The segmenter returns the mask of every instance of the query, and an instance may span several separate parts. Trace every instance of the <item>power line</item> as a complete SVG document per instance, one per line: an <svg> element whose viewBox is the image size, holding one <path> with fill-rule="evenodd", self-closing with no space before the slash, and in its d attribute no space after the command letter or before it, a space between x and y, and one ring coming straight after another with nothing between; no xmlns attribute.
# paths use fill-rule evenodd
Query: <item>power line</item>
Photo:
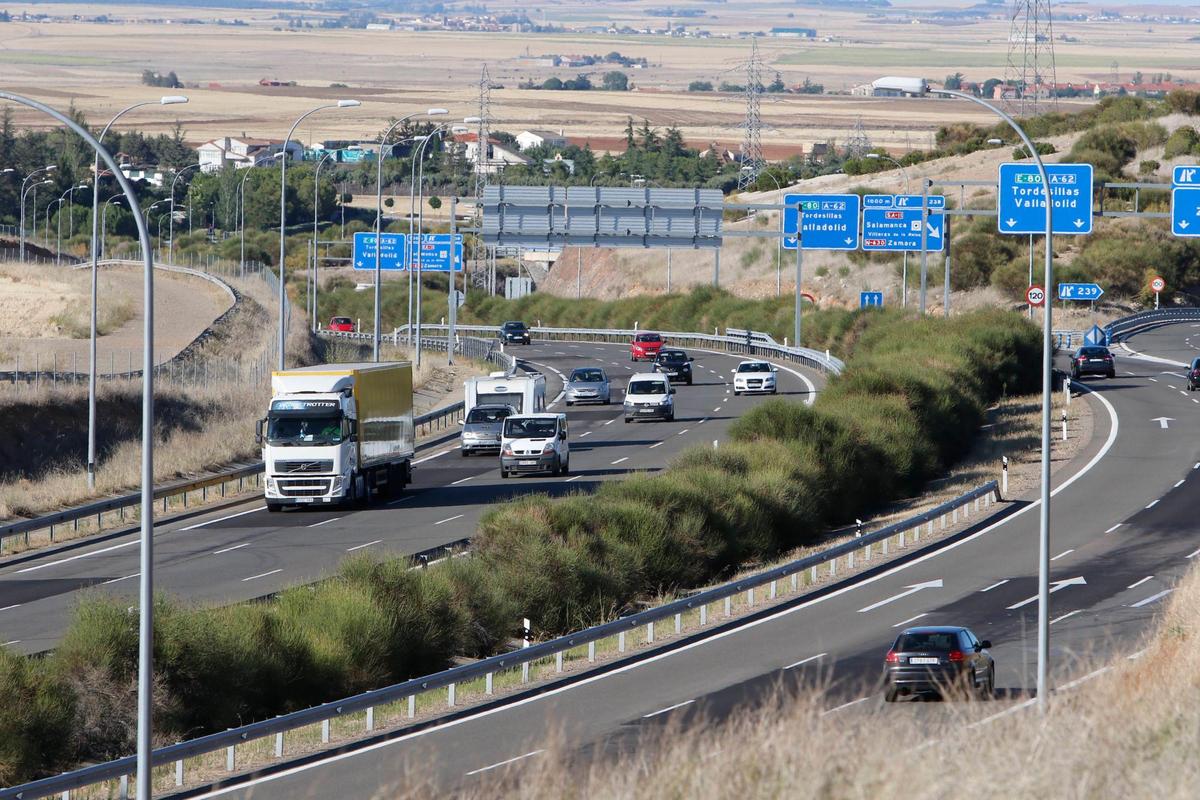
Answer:
<svg viewBox="0 0 1200 800"><path fill-rule="evenodd" d="M742 154L737 189L742 190L755 183L765 164L762 148L761 137L762 120L761 115L761 97L765 90L762 80L762 63L756 39L751 38L752 47L750 59L745 64L746 79L744 89L746 109L743 124L743 135Z"/></svg>
<svg viewBox="0 0 1200 800"><path fill-rule="evenodd" d="M1009 110L1021 116L1035 115L1044 111L1057 109L1056 84L1056 67L1053 46L1053 30L1050 0L1014 0L1010 27L1008 55L1003 94Z"/></svg>

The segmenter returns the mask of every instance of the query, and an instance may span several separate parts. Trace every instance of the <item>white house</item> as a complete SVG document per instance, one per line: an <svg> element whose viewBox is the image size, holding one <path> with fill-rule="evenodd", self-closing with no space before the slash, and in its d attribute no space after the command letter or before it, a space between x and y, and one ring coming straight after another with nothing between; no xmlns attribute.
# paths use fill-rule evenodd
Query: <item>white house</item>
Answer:
<svg viewBox="0 0 1200 800"><path fill-rule="evenodd" d="M121 164L121 172L129 181L144 181L153 186L162 188L163 187L165 174L163 170L154 166L137 166L126 164Z"/></svg>
<svg viewBox="0 0 1200 800"><path fill-rule="evenodd" d="M285 147L283 140L248 138L223 137L222 139L212 140L198 147L200 169L204 172L216 172L228 165L239 169L270 163ZM291 160L299 160L303 158L304 147L297 141L289 141L286 145L286 151Z"/></svg>
<svg viewBox="0 0 1200 800"><path fill-rule="evenodd" d="M557 133L547 130L526 130L518 134L515 138L520 150L524 151L535 147L546 146L559 148L567 146L567 139L561 130Z"/></svg>
<svg viewBox="0 0 1200 800"><path fill-rule="evenodd" d="M477 171L486 174L494 174L502 171L506 167L512 165L526 165L530 163L529 159L510 149L497 140L489 138L487 152L481 160L477 133L467 133L454 135L454 142L463 148L463 154L465 159L476 166Z"/></svg>

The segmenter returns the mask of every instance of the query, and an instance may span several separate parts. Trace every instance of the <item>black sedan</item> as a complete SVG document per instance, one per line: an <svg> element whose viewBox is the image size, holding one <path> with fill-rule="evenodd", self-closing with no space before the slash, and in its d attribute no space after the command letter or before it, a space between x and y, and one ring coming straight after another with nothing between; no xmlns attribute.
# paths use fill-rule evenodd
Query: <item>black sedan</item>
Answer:
<svg viewBox="0 0 1200 800"><path fill-rule="evenodd" d="M1113 355L1106 346L1082 346L1073 354L1071 361L1071 374L1072 380L1078 380L1082 375L1093 374L1104 375L1110 379L1115 377L1115 368Z"/></svg>
<svg viewBox="0 0 1200 800"><path fill-rule="evenodd" d="M509 321L504 323L500 330L499 337L502 343L519 343L527 345L531 344L531 335L529 330L525 323L520 321Z"/></svg>
<svg viewBox="0 0 1200 800"><path fill-rule="evenodd" d="M909 628L900 633L885 657L885 702L894 702L900 694L946 693L962 689L981 698L990 698L994 692L995 664L988 650L992 644L986 640L979 640L968 628L946 626Z"/></svg>
<svg viewBox="0 0 1200 800"><path fill-rule="evenodd" d="M688 356L685 351L676 349L662 349L655 358L653 370L658 373L667 375L672 383L685 383L692 386L693 380L692 363L694 359Z"/></svg>

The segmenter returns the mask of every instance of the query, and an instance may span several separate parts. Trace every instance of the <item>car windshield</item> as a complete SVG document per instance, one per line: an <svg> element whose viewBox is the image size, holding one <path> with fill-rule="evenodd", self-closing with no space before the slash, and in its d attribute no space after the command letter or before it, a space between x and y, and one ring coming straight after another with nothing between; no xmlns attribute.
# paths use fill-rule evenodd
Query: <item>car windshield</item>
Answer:
<svg viewBox="0 0 1200 800"><path fill-rule="evenodd" d="M503 434L507 438L551 438L556 434L557 420L550 418L510 418L505 420Z"/></svg>
<svg viewBox="0 0 1200 800"><path fill-rule="evenodd" d="M570 376L570 382L601 382L605 380L604 373L599 369L575 369Z"/></svg>
<svg viewBox="0 0 1200 800"><path fill-rule="evenodd" d="M636 338L636 342L647 343L657 343L662 341L660 334L639 334Z"/></svg>
<svg viewBox="0 0 1200 800"><path fill-rule="evenodd" d="M526 326L523 322L506 322L502 328L506 331L521 331L525 330Z"/></svg>
<svg viewBox="0 0 1200 800"><path fill-rule="evenodd" d="M681 351L660 351L658 358L659 361L670 362L682 362L687 360L687 356L685 352Z"/></svg>
<svg viewBox="0 0 1200 800"><path fill-rule="evenodd" d="M959 649L958 633L953 631L946 632L917 632L904 634L900 636L894 649L898 652L921 651L937 651L946 652Z"/></svg>
<svg viewBox="0 0 1200 800"><path fill-rule="evenodd" d="M642 380L640 381L631 381L628 385L626 394L633 395L642 395L667 394L667 384L662 381L656 381Z"/></svg>
<svg viewBox="0 0 1200 800"><path fill-rule="evenodd" d="M1107 348L1099 347L1086 347L1079 350L1079 355L1085 357L1102 357L1110 354Z"/></svg>
<svg viewBox="0 0 1200 800"><path fill-rule="evenodd" d="M284 446L320 445L340 444L343 438L342 434L341 419L338 414L315 416L274 416L269 419L267 436L269 444Z"/></svg>
<svg viewBox="0 0 1200 800"><path fill-rule="evenodd" d="M506 408L485 408L475 407L467 416L466 423L491 424L495 424L501 422L512 413L510 409Z"/></svg>
<svg viewBox="0 0 1200 800"><path fill-rule="evenodd" d="M331 321L335 324L351 324L351 319L347 317L336 317Z"/></svg>
<svg viewBox="0 0 1200 800"><path fill-rule="evenodd" d="M769 372L771 368L766 362L747 362L739 365L737 371L740 373L750 373Z"/></svg>

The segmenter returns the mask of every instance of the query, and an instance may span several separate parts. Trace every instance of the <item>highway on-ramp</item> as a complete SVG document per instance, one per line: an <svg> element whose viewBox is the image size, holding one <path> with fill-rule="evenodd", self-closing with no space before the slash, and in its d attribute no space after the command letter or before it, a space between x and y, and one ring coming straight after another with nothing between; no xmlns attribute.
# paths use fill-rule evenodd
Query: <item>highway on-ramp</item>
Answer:
<svg viewBox="0 0 1200 800"><path fill-rule="evenodd" d="M875 685L884 653L899 630L910 624L965 624L994 643L999 697L1027 697L1035 681L1038 515L1036 493L995 519L871 571L760 613L558 683L460 713L441 722L389 736L203 795L244 798L381 797L396 788L425 784L444 791L519 770L543 754L548 736L580 747L630 740L667 722L700 724L821 675L831 679L828 713L848 715L883 705ZM1136 655L1139 639L1181 575L1200 553L1200 532L1194 522L1194 498L1200 479L1200 393L1188 393L1179 366L1197 355L1200 327L1170 326L1135 337L1133 348L1164 360L1152 361L1119 354L1117 379L1083 380L1093 407L1094 435L1089 447L1056 475L1052 509L1051 686L1085 670L1088 656ZM901 704L888 713L936 713L937 704Z"/></svg>
<svg viewBox="0 0 1200 800"><path fill-rule="evenodd" d="M732 421L761 401L761 397L733 396L731 374L741 357L693 350L695 384L678 386L675 422L622 423L623 386L630 375L650 370L648 363L631 363L627 345L551 342L512 349L525 369L541 371L547 376L547 400L552 410L567 410L571 437L570 476L499 478L497 456L462 457L454 437L419 450L413 484L398 497L361 510L301 509L268 514L260 497L224 510L160 524L155 531L155 591L202 603L228 603L262 596L326 575L348 556L363 551L394 554L422 552L473 535L479 518L491 504L518 494L538 491L557 493L593 488L600 482L636 471L663 469L684 448L724 438ZM12 562L0 568L0 644L28 653L51 649L69 624L72 609L83 591L102 592L135 601L139 575L137 533L133 532L78 548ZM560 396L564 377L574 366L603 365L613 382L613 404L565 407ZM779 364L780 394L810 401L822 379L819 373Z"/></svg>

